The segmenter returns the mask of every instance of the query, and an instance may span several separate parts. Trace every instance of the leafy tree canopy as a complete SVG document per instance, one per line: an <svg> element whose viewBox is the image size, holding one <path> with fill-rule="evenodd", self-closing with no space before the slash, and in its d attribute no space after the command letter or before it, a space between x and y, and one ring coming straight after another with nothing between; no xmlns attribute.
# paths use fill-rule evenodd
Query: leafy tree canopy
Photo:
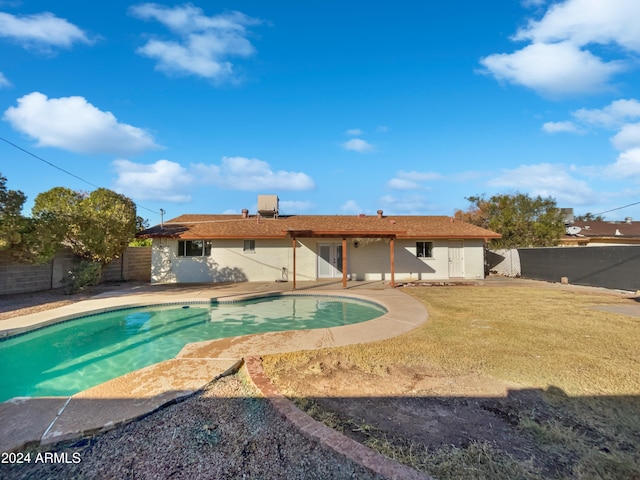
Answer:
<svg viewBox="0 0 640 480"><path fill-rule="evenodd" d="M43 223L22 215L22 209L27 197L24 193L18 190L9 190L6 185L7 179L0 174L0 250L8 251L16 260L24 262L45 262L54 256L58 244L52 234Z"/></svg>
<svg viewBox="0 0 640 480"><path fill-rule="evenodd" d="M603 221L606 219L601 215L595 215L590 212L585 213L587 214L581 215L577 215L574 217L574 221L580 221L578 222L587 221Z"/></svg>
<svg viewBox="0 0 640 480"><path fill-rule="evenodd" d="M15 190L9 190L6 185L7 179L0 174L0 250L7 250L21 242L22 237L21 233L25 227L25 219L21 214L23 205L26 200L26 196L23 192Z"/></svg>
<svg viewBox="0 0 640 480"><path fill-rule="evenodd" d="M125 196L104 188L100 188L90 193L76 192L64 187L57 187L37 195L32 212L33 217L47 224L64 245L69 247L79 257L105 265L123 253L136 231L136 207L132 200Z"/></svg>
<svg viewBox="0 0 640 480"><path fill-rule="evenodd" d="M466 211L459 210L454 213L455 218L489 229L501 234L503 238L491 240L491 248L500 248L556 246L564 232L564 223L560 210L556 205L556 201L551 197L531 197L526 194L517 193L494 195L488 199L483 195L470 196L466 198L471 204Z"/></svg>

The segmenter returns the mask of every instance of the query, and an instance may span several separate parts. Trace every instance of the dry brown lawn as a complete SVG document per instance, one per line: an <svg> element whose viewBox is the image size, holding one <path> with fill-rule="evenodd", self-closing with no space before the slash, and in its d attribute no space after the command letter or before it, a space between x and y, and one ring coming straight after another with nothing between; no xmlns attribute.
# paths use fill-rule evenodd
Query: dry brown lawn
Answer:
<svg viewBox="0 0 640 480"><path fill-rule="evenodd" d="M331 424L380 451L439 478L518 478L640 479L640 318L598 310L597 306L640 306L627 295L588 289L570 289L541 285L536 287L498 286L417 287L404 290L427 306L430 318L425 325L403 336L371 344L264 357L265 373L289 396ZM438 443L438 439L420 437L418 442L401 436L396 428L393 436L376 420L375 409L387 397L406 396L406 404L392 403L399 413L411 402L422 402L422 408L439 409L448 416L464 417L464 408L474 411L476 420L489 411L496 414L496 423L486 422L487 436L473 430L469 423L460 422L458 428L467 432ZM482 379L491 387L498 381L527 394L492 402L483 394ZM466 378L467 388L471 377L477 395L462 389L443 399L440 386ZM514 437L503 444L488 431L496 428L501 420L507 436ZM412 417L405 423L407 433L416 430L417 417ZM359 389L369 400L346 400ZM389 405L378 417L394 415ZM433 429L437 419L423 425L423 430ZM463 462L459 470L451 466Z"/></svg>

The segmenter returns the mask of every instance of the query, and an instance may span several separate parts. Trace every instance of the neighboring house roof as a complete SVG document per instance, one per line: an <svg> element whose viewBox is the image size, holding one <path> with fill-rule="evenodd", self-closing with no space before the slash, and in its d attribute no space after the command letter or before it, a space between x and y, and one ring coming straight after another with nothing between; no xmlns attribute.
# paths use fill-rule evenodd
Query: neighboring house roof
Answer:
<svg viewBox="0 0 640 480"><path fill-rule="evenodd" d="M598 242L609 243L640 243L640 222L626 221L621 221L617 222L613 221L579 221L574 223L566 229L567 233L562 240L562 244L577 244Z"/></svg>
<svg viewBox="0 0 640 480"><path fill-rule="evenodd" d="M341 215L302 215L282 216L275 218L235 215L207 215L185 214L139 233L138 237L149 238L212 239L221 238L283 238L288 236L299 237L384 237L409 238L450 238L454 239L477 238L485 239L500 238L500 234L445 216L387 216Z"/></svg>

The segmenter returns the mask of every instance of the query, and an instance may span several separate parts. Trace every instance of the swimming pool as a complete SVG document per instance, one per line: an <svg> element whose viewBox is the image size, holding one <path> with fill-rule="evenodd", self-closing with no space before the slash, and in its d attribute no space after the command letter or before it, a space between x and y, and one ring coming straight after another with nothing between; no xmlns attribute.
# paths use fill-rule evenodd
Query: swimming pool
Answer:
<svg viewBox="0 0 640 480"><path fill-rule="evenodd" d="M79 318L0 341L0 370L2 377L0 384L0 402L19 396L68 396L129 372L175 357L187 343L265 332L325 328L362 322L381 316L387 311L377 304L348 298L298 295L264 298L231 303L202 303L128 308Z"/></svg>

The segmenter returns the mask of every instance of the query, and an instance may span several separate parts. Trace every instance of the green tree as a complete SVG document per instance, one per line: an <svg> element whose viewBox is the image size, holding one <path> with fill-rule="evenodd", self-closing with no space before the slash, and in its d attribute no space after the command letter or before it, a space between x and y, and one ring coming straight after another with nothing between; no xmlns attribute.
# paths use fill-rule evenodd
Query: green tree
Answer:
<svg viewBox="0 0 640 480"><path fill-rule="evenodd" d="M577 215L574 217L574 221L580 221L578 222L589 221L603 221L605 220L603 216L601 215L595 215L590 212L588 212L583 215Z"/></svg>
<svg viewBox="0 0 640 480"><path fill-rule="evenodd" d="M0 174L0 250L8 250L13 247L20 244L22 240L22 233L26 225L26 219L21 214L23 205L27 198L24 193L18 190L9 190L6 185L7 179Z"/></svg>
<svg viewBox="0 0 640 480"><path fill-rule="evenodd" d="M27 197L24 193L18 190L9 190L6 185L7 179L0 174L0 250L8 251L17 261L32 263L49 261L55 254L58 243L54 233L49 229L47 223L22 216L22 209Z"/></svg>
<svg viewBox="0 0 640 480"><path fill-rule="evenodd" d="M129 246L134 247L147 247L152 245L152 240L149 238L135 238L129 242ZM136 220L136 232L140 232L150 227L148 219L138 216Z"/></svg>
<svg viewBox="0 0 640 480"><path fill-rule="evenodd" d="M57 187L37 195L32 212L33 217L47 224L56 237L60 237L62 245L69 247L78 257L104 265L119 257L123 253L136 231L136 207L132 200L125 196L104 188L100 188L90 193L76 192L64 187Z"/></svg>
<svg viewBox="0 0 640 480"><path fill-rule="evenodd" d="M544 198L540 196L532 197L526 194L516 193L495 195L488 199L483 195L479 195L465 198L472 204L466 211L457 210L454 216L458 219L489 229L501 234L503 238L491 240L491 248L508 248L554 246L558 244L561 237L564 233L564 224L560 210L556 205L556 201L551 197Z"/></svg>

